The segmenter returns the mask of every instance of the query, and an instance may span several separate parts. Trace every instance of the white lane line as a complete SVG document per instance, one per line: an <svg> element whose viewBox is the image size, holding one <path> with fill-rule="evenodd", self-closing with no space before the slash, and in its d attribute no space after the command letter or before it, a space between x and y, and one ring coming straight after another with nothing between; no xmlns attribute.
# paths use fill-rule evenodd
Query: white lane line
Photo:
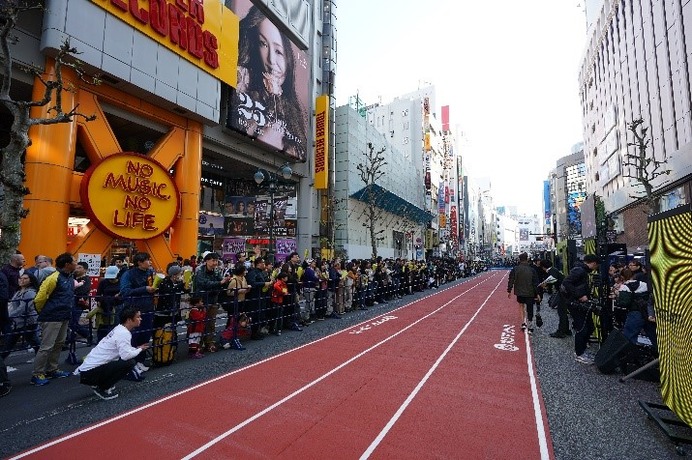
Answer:
<svg viewBox="0 0 692 460"><path fill-rule="evenodd" d="M393 334L361 352L329 371L273 404L260 412L231 428L182 458L182 460L188 460L203 453L208 449L244 427L315 385L358 359L396 337L429 317L440 311L461 297L472 289L481 284L485 280L478 284L461 293L431 312Z"/></svg>
<svg viewBox="0 0 692 460"><path fill-rule="evenodd" d="M333 333L308 343L304 344L270 357L216 377L179 391L118 415L51 441L9 458L7 460L16 460L40 452L63 442L82 435L114 422L125 418L187 393L198 389L215 382L278 358L297 351L303 348L328 339L339 334L343 334L354 328L367 323L379 317L377 316L345 329ZM439 292L415 300L393 310L394 311L409 307L416 304L429 297L439 294ZM481 280L462 293L457 298L461 296L487 281L489 277ZM391 313L391 311L380 315L380 317ZM447 289L452 289L458 286L452 286Z"/></svg>
<svg viewBox="0 0 692 460"><path fill-rule="evenodd" d="M532 351L529 336L531 334L525 334L526 355L528 366L528 373L530 382L533 406L538 438L540 454L540 459L550 459L545 426L542 414L539 396L538 397L537 381L533 364Z"/></svg>
<svg viewBox="0 0 692 460"><path fill-rule="evenodd" d="M504 275L500 281L479 307L471 318L467 322L461 330L439 357L400 407L378 435L363 453L359 459L368 459L373 452L379 445L387 434L398 420L406 409L417 395L433 373L438 368L440 364L449 352L459 340L469 326L475 319L487 303L490 298L497 290L502 283Z"/></svg>

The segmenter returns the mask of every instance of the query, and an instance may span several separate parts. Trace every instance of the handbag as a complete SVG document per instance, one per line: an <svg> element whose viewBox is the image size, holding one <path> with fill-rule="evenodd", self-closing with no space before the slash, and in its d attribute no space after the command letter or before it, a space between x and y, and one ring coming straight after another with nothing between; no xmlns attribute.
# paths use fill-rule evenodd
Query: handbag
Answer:
<svg viewBox="0 0 692 460"><path fill-rule="evenodd" d="M554 292L550 297L548 303L549 307L553 309L557 309L559 302L559 292Z"/></svg>

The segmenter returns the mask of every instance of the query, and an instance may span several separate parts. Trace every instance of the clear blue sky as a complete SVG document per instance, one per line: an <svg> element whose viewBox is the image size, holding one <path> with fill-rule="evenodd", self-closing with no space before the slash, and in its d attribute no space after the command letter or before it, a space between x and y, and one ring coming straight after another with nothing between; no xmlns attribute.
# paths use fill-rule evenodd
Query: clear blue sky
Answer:
<svg viewBox="0 0 692 460"><path fill-rule="evenodd" d="M430 0L426 1L396 0L347 0L339 3L337 10L338 46L336 92L338 106L347 103L349 96L358 93L367 103L376 102L380 95L385 103L396 96L416 90L423 81L435 84L437 91L437 106L450 105L452 126L464 133L466 149L461 153L474 176L491 178L496 205L516 206L523 212L539 213L541 209L542 184L558 158L570 154L571 147L582 139L578 81L578 71L585 43L584 13L576 0L535 0L520 2L513 0L482 1L476 0Z"/></svg>

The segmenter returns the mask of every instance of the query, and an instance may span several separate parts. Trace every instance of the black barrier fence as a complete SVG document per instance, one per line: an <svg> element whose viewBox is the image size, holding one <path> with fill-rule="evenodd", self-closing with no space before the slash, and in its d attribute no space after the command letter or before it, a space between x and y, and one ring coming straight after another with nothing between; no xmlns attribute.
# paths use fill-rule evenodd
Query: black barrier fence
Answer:
<svg viewBox="0 0 692 460"><path fill-rule="evenodd" d="M280 302L271 296L272 287L251 289L247 292L241 288L213 291L186 292L181 290L167 294L155 294L141 297L143 305L151 305L153 296L153 307L142 308L142 326L133 330L133 336L143 336L146 342L157 336L156 330L173 327L175 333L170 340L176 343L188 342L191 331L202 331L201 343L219 344L225 348L243 348L238 339L261 337L270 334L280 335L282 329L298 329L317 320L340 317L348 312L369 307L427 289L464 276L459 273L442 279L427 276L424 272L412 272L382 279L366 275L336 280L320 280L315 287L301 283L288 285L288 292ZM91 295L87 298L80 296L71 307L68 332L64 346L71 350L67 360L76 365L76 344L94 345L119 323L119 315L125 304L118 296ZM31 301L22 311L11 315L3 330L0 352L4 358L16 351L32 348L36 351L40 345L40 325L37 313ZM171 344L154 340L152 354L156 354L155 347L163 347ZM129 297L126 304L136 306L139 298ZM196 299L201 299L201 308L196 308L190 303ZM222 319L226 319L224 327L217 327L218 319ZM199 315L200 310L208 315ZM182 335L176 332L183 329Z"/></svg>

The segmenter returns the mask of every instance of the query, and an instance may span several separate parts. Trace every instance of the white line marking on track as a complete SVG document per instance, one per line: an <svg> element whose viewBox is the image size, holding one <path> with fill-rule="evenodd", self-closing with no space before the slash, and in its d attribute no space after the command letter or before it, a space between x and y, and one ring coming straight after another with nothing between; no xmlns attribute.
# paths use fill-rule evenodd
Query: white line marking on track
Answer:
<svg viewBox="0 0 692 460"><path fill-rule="evenodd" d="M534 410L534 414L535 418L541 459L550 459L546 434L546 428L544 424L538 392L535 372L533 366L531 345L529 338L529 334L525 334L526 355L528 367L528 373L530 381L532 399Z"/></svg>
<svg viewBox="0 0 692 460"><path fill-rule="evenodd" d="M188 460L202 453L211 447L242 428L266 414L325 379L356 360L406 331L422 321L443 309L462 296L485 281L484 280L453 298L428 314L420 318L402 329L361 352L326 373L280 400L258 413L216 437L189 454L182 458L182 460Z"/></svg>
<svg viewBox="0 0 692 460"><path fill-rule="evenodd" d="M433 373L438 368L440 364L452 348L459 340L484 307L490 298L497 290L504 279L504 275L493 290L487 297L457 335L438 358L418 384L392 417L382 430L376 437L361 456L360 459L367 459L379 445L387 434L398 420L406 409L417 395Z"/></svg>
<svg viewBox="0 0 692 460"><path fill-rule="evenodd" d="M371 321L375 318L371 318L349 328L341 330L311 342L299 346L278 354L200 383L179 391L118 415L51 441L9 458L8 460L16 460L42 451L68 440L79 436L157 405L235 374L260 365L311 345L328 339L336 335L347 333L351 329ZM484 278L477 283L442 306L389 338L382 341L361 354L371 350L440 310L453 301L485 282L490 278ZM420 302L430 297L459 286L455 285L444 290L422 297L383 314L387 315ZM192 458L191 454L184 458ZM294 395L299 393L294 391Z"/></svg>

